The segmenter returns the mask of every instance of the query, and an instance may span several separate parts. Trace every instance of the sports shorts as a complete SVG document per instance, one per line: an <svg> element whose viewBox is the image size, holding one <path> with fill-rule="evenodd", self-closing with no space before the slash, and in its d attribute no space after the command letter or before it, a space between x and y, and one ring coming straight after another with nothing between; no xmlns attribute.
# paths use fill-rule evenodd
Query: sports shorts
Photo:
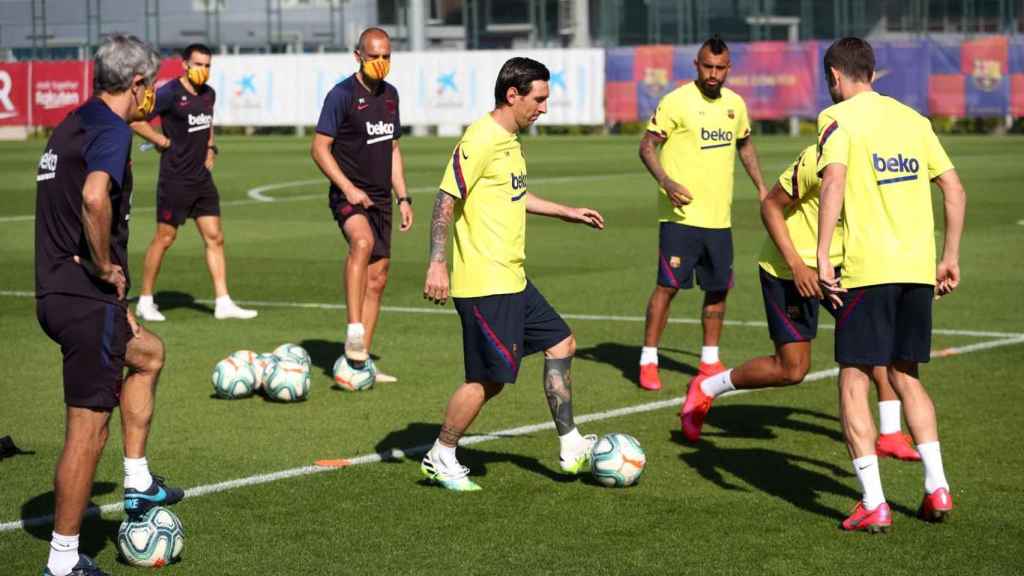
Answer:
<svg viewBox="0 0 1024 576"><path fill-rule="evenodd" d="M347 241L350 241L344 227L346 220L358 214L364 216L369 223L374 239L374 245L371 253L370 262L375 262L381 259L390 258L392 222L392 212L390 202L384 203L378 201L369 209L359 205L350 204L342 192L333 190L329 193L329 205L333 216Z"/></svg>
<svg viewBox="0 0 1024 576"><path fill-rule="evenodd" d="M836 321L835 358L838 363L846 365L880 366L890 364L895 361L928 362L930 358L930 347L932 324L932 306L934 287L926 284L911 284L902 283L876 285L850 289L842 295L843 305L838 311Z"/></svg>
<svg viewBox="0 0 1024 576"><path fill-rule="evenodd" d="M132 336L125 306L83 297L59 294L49 294L37 300L37 320L47 336L60 345L63 358L63 383L65 404L69 406L105 410L111 410L118 405L123 382L127 344Z"/></svg>
<svg viewBox="0 0 1024 576"><path fill-rule="evenodd" d="M569 327L531 282L527 281L526 289L517 293L467 298L452 298L462 324L465 372L465 382L515 383L522 357L550 348L572 335Z"/></svg>
<svg viewBox="0 0 1024 576"><path fill-rule="evenodd" d="M664 287L688 289L692 288L694 273L702 290L706 292L722 292L731 289L733 284L733 250L731 229L713 229L696 227L670 222L661 222L659 233L659 262L657 284Z"/></svg>
<svg viewBox="0 0 1024 576"><path fill-rule="evenodd" d="M219 193L211 177L201 181L189 183L159 179L157 191L157 221L177 227L181 226L189 218L195 219L205 216L220 216Z"/></svg>

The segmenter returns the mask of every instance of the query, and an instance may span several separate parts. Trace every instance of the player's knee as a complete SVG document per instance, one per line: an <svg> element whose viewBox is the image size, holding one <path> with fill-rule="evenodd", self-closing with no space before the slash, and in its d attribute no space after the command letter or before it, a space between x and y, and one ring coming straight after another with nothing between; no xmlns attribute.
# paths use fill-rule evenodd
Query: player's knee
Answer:
<svg viewBox="0 0 1024 576"><path fill-rule="evenodd" d="M177 234L177 229L172 227L165 229L159 229L155 237L155 242L165 249L169 248L175 242Z"/></svg>
<svg viewBox="0 0 1024 576"><path fill-rule="evenodd" d="M576 343L574 335L570 333L571 334L554 346L550 348L545 352L545 356L549 358L568 358L574 356L576 351Z"/></svg>
<svg viewBox="0 0 1024 576"><path fill-rule="evenodd" d="M374 248L374 240L372 236L357 236L352 239L350 245L350 252L353 254L368 257Z"/></svg>
<svg viewBox="0 0 1024 576"><path fill-rule="evenodd" d="M387 272L385 271L371 274L368 279L368 283L367 285L368 291L376 295L382 294L387 285L388 277Z"/></svg>
<svg viewBox="0 0 1024 576"><path fill-rule="evenodd" d="M163 368L165 361L165 347L163 342L159 337L152 333L147 331L139 338L142 338L140 353L133 368L139 371L153 373L158 372Z"/></svg>
<svg viewBox="0 0 1024 576"><path fill-rule="evenodd" d="M795 385L801 383L804 379L808 371L808 366L802 361L794 361L782 363L781 378L782 385Z"/></svg>
<svg viewBox="0 0 1024 576"><path fill-rule="evenodd" d="M204 235L204 241L207 247L215 248L219 248L223 247L224 241L224 236L222 231L216 231L218 232L211 233Z"/></svg>

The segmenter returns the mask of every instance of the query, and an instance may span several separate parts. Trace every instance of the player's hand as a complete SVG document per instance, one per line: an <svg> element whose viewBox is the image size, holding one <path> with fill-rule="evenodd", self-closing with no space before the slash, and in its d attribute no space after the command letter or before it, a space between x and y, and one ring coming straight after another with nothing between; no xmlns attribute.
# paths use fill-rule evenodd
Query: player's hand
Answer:
<svg viewBox="0 0 1024 576"><path fill-rule="evenodd" d="M793 277L797 290L801 297L806 298L813 298L820 300L824 298L817 273L805 264L801 263L793 267Z"/></svg>
<svg viewBox="0 0 1024 576"><path fill-rule="evenodd" d="M129 325L132 333L135 338L141 335L142 329L135 316L131 311L130 307L126 307L126 311L127 319Z"/></svg>
<svg viewBox="0 0 1024 576"><path fill-rule="evenodd" d="M679 207L688 204L692 201L692 196L686 187L671 179L666 177L663 181L659 182L660 185L666 192L670 201L674 206Z"/></svg>
<svg viewBox="0 0 1024 576"><path fill-rule="evenodd" d="M126 278L121 267L115 264L110 264L105 268L101 269L92 262L88 260L82 260L77 254L72 258L76 263L84 267L89 274L97 278L114 286L116 290L118 300L124 299L127 282Z"/></svg>
<svg viewBox="0 0 1024 576"><path fill-rule="evenodd" d="M215 155L212 150L208 150L207 156L204 165L207 170L212 172L214 166L215 160Z"/></svg>
<svg viewBox="0 0 1024 576"><path fill-rule="evenodd" d="M841 308L843 304L840 294L844 294L847 290L840 285L840 278L836 277L834 270L828 258L818 258L818 280L824 296L836 309Z"/></svg>
<svg viewBox="0 0 1024 576"><path fill-rule="evenodd" d="M373 202L363 190L355 186L353 186L348 190L343 191L344 194L348 203L354 206L361 206L364 208L368 209L373 206Z"/></svg>
<svg viewBox="0 0 1024 576"><path fill-rule="evenodd" d="M167 136L163 136L163 140L159 143L155 144L155 146L160 153L161 153L170 149L172 144L171 140Z"/></svg>
<svg viewBox="0 0 1024 576"><path fill-rule="evenodd" d="M429 265L424 290L424 298L441 305L445 304L449 295L449 277L447 267L447 263L443 262L432 261Z"/></svg>
<svg viewBox="0 0 1024 576"><path fill-rule="evenodd" d="M587 208L570 208L565 218L566 221L586 224L586 225L600 230L604 228L604 223L603 216L595 210Z"/></svg>
<svg viewBox="0 0 1024 576"><path fill-rule="evenodd" d="M399 202L399 209L401 218L400 231L404 232L409 230L413 224L414 214L412 207L408 202Z"/></svg>
<svg viewBox="0 0 1024 576"><path fill-rule="evenodd" d="M960 278L960 274L958 262L943 260L937 265L936 275L935 298L936 300L950 293L958 287Z"/></svg>

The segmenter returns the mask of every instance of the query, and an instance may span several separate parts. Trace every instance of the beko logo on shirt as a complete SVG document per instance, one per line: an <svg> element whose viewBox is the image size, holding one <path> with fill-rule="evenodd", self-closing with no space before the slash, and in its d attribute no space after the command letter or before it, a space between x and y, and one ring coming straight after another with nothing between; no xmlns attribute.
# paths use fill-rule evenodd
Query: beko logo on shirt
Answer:
<svg viewBox="0 0 1024 576"><path fill-rule="evenodd" d="M381 121L374 123L368 121L365 123L368 136L374 136L393 135L394 131L394 124Z"/></svg>
<svg viewBox="0 0 1024 576"><path fill-rule="evenodd" d="M701 139L705 141L718 142L731 142L733 139L733 132L721 129L709 130L702 127L701 130Z"/></svg>
<svg viewBox="0 0 1024 576"><path fill-rule="evenodd" d="M48 149L41 157L39 163L39 170L46 171L37 175L37 182L55 178L55 174L58 162L58 155L54 153L52 149Z"/></svg>
<svg viewBox="0 0 1024 576"><path fill-rule="evenodd" d="M198 115L188 114L188 122L189 126L204 126L209 125L212 121L212 115L199 113Z"/></svg>
<svg viewBox="0 0 1024 576"><path fill-rule="evenodd" d="M513 190L518 190L527 188L527 175L524 173L517 175L513 173L511 175L511 182Z"/></svg>
<svg viewBox="0 0 1024 576"><path fill-rule="evenodd" d="M920 163L916 158L905 156L901 153L891 157L880 156L879 154L873 152L872 157L873 167L880 177L885 173L891 173L890 177L883 178L876 181L880 185L915 180L920 169Z"/></svg>

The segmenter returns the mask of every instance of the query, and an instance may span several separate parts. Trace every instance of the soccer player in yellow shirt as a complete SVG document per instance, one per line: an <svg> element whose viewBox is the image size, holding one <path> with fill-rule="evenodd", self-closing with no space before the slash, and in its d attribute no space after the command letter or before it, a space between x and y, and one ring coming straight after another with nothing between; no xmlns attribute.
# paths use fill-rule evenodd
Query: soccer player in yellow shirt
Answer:
<svg viewBox="0 0 1024 576"><path fill-rule="evenodd" d="M711 376L698 376L691 384L681 411L682 431L689 442L698 442L704 419L715 397L727 391L794 385L801 382L809 371L811 356L811 341L816 337L820 300L823 296L818 282L817 267L817 237L820 179L816 171L816 145L804 149L797 159L780 177L761 205L762 218L769 234L763 245L759 259L759 273L770 337L775 345L775 354L752 359L737 367ZM886 366L876 366L871 370L878 392L881 435L876 443L877 454L906 460L920 460L920 456L901 429L901 402L889 383ZM842 262L842 241L841 237L833 239L829 262L834 268ZM825 310L834 315L837 309L827 305Z"/></svg>
<svg viewBox="0 0 1024 576"><path fill-rule="evenodd" d="M868 405L868 375L872 366L888 365L891 383L903 401L908 424L924 464L925 492L918 516L930 521L940 520L954 508L941 458L934 405L918 378L918 363L929 361L933 298L950 293L959 283L959 249L967 198L956 171L931 128L930 121L902 103L873 91L875 57L871 46L860 38L845 38L833 43L824 56L824 70L834 104L820 113L817 171L822 175L817 258L819 279L829 298L843 307L837 317L835 355L840 367L839 386L841 420L855 471L863 489L863 498L842 525L845 530L885 531L893 520L882 489L875 447L876 430ZM945 235L942 258L937 265L930 181L936 182L944 195ZM842 284L829 263L833 234L840 216L843 248Z"/></svg>
<svg viewBox="0 0 1024 576"><path fill-rule="evenodd" d="M733 283L731 221L735 157L737 152L761 199L767 194L752 141L746 106L742 98L724 86L730 67L728 46L716 35L702 45L694 62L698 79L674 90L662 98L640 144L640 157L659 187L659 257L657 283L648 303L643 347L640 360L640 387L649 390L660 390L657 347L667 322L671 302L678 290L692 288L694 272L705 295L702 314L703 346L698 374L706 376L725 371L717 352L724 319L726 296Z"/></svg>
<svg viewBox="0 0 1024 576"><path fill-rule="evenodd" d="M450 398L439 437L422 461L421 471L428 479L456 492L481 489L468 476L469 470L458 462L454 449L485 403L502 391L505 384L515 382L522 357L543 350L545 357L543 379L545 392L560 441L560 463L563 471L574 475L589 469L595 435L581 436L573 420L570 367L576 344L570 328L527 278L524 270L526 213L533 213L603 229L603 217L595 210L565 206L539 198L528 191L526 162L516 133L532 125L547 108L549 70L542 64L528 58L509 59L500 70L495 87L495 109L469 126L453 152L438 193L432 217L430 259L423 296L442 305L451 294L462 323L465 381ZM446 249L450 225L454 219L454 253L450 291Z"/></svg>

